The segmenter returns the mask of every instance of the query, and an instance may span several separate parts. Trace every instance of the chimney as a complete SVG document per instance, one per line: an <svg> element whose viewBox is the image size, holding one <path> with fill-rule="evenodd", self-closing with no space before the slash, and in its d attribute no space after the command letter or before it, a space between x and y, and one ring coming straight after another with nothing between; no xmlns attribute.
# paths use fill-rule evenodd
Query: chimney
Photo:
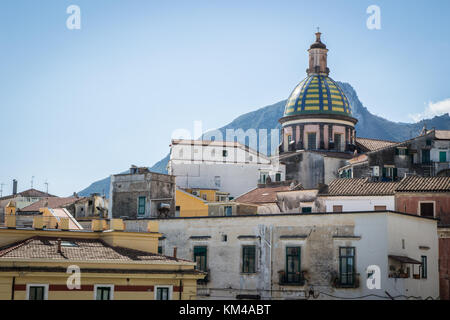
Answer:
<svg viewBox="0 0 450 320"><path fill-rule="evenodd" d="M16 179L13 179L13 195L16 195L17 193L17 183L18 183Z"/></svg>
<svg viewBox="0 0 450 320"><path fill-rule="evenodd" d="M176 258L177 258L177 247L174 247L173 250L173 257Z"/></svg>
<svg viewBox="0 0 450 320"><path fill-rule="evenodd" d="M58 252L57 250L58 253L62 253L61 246L61 240L59 237L57 240L58 250L57 248Z"/></svg>

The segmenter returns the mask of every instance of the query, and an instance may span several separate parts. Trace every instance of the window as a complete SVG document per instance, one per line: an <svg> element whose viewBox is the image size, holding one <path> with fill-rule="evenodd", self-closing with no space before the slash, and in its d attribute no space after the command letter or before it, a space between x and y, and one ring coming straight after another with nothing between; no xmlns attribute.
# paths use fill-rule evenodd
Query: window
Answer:
<svg viewBox="0 0 450 320"><path fill-rule="evenodd" d="M176 206L175 216L178 217L180 216L180 206Z"/></svg>
<svg viewBox="0 0 450 320"><path fill-rule="evenodd" d="M219 188L221 185L221 177L219 176L215 176L214 179L215 182L215 186Z"/></svg>
<svg viewBox="0 0 450 320"><path fill-rule="evenodd" d="M225 211L225 216L232 216L232 207L230 206L226 206L224 207Z"/></svg>
<svg viewBox="0 0 450 320"><path fill-rule="evenodd" d="M171 298L171 287L163 286L156 286L155 289L155 300L170 300Z"/></svg>
<svg viewBox="0 0 450 320"><path fill-rule="evenodd" d="M426 164L430 163L430 150L426 149L423 149L422 152L422 163L425 164Z"/></svg>
<svg viewBox="0 0 450 320"><path fill-rule="evenodd" d="M439 162L445 162L447 161L446 156L446 151L440 151L439 154Z"/></svg>
<svg viewBox="0 0 450 320"><path fill-rule="evenodd" d="M242 272L245 273L255 273L256 271L256 247L253 245L249 246L243 246L243 251L242 249L243 255Z"/></svg>
<svg viewBox="0 0 450 320"><path fill-rule="evenodd" d="M292 135L289 135L287 136L288 140L289 145L290 144L292 140Z"/></svg>
<svg viewBox="0 0 450 320"><path fill-rule="evenodd" d="M203 200L207 200L207 194L203 194L202 196Z"/></svg>
<svg viewBox="0 0 450 320"><path fill-rule="evenodd" d="M434 217L434 203L432 202L423 202L421 203L420 204L420 215L426 217Z"/></svg>
<svg viewBox="0 0 450 320"><path fill-rule="evenodd" d="M94 288L95 296L95 300L113 300L113 290L114 286L112 285L95 285Z"/></svg>
<svg viewBox="0 0 450 320"><path fill-rule="evenodd" d="M302 207L302 213L311 213L312 211L312 207Z"/></svg>
<svg viewBox="0 0 450 320"><path fill-rule="evenodd" d="M383 211L387 210L386 207L386 206L379 205L375 205L374 207L374 211Z"/></svg>
<svg viewBox="0 0 450 320"><path fill-rule="evenodd" d="M422 278L426 279L427 277L427 256L421 256L422 267L421 270L421 278Z"/></svg>
<svg viewBox="0 0 450 320"><path fill-rule="evenodd" d="M334 134L334 144L335 148L337 151L341 151L342 147L341 149L341 134Z"/></svg>
<svg viewBox="0 0 450 320"><path fill-rule="evenodd" d="M342 212L343 210L343 206L341 205L333 205L333 212Z"/></svg>
<svg viewBox="0 0 450 320"><path fill-rule="evenodd" d="M223 153L223 157L227 157L228 155L228 151L227 150L223 150L222 155Z"/></svg>
<svg viewBox="0 0 450 320"><path fill-rule="evenodd" d="M158 248L158 254L163 254L163 249L162 245L159 245Z"/></svg>
<svg viewBox="0 0 450 320"><path fill-rule="evenodd" d="M205 246L195 246L194 249L194 262L196 262L196 269L202 271L207 271L207 247Z"/></svg>
<svg viewBox="0 0 450 320"><path fill-rule="evenodd" d="M316 133L309 133L307 134L308 140L308 150L313 150L317 149L316 146Z"/></svg>
<svg viewBox="0 0 450 320"><path fill-rule="evenodd" d="M277 182L281 181L281 173L276 173L275 179Z"/></svg>
<svg viewBox="0 0 450 320"><path fill-rule="evenodd" d="M340 285L345 286L353 286L355 283L355 247L339 247L339 277Z"/></svg>
<svg viewBox="0 0 450 320"><path fill-rule="evenodd" d="M383 167L383 178L387 178L393 180L397 178L397 168L393 167Z"/></svg>
<svg viewBox="0 0 450 320"><path fill-rule="evenodd" d="M403 156L408 155L408 149L406 148L396 148L395 152L397 156L398 155Z"/></svg>
<svg viewBox="0 0 450 320"><path fill-rule="evenodd" d="M144 196L142 196L138 198L138 216L144 216L145 214L145 207L146 197Z"/></svg>
<svg viewBox="0 0 450 320"><path fill-rule="evenodd" d="M266 183L267 177L270 175L266 172L260 172L260 178L259 183L263 183L262 184Z"/></svg>
<svg viewBox="0 0 450 320"><path fill-rule="evenodd" d="M48 298L48 285L44 284L31 284L27 285L27 299L30 300L47 300Z"/></svg>
<svg viewBox="0 0 450 320"><path fill-rule="evenodd" d="M426 141L426 145L429 146L433 145L432 144L432 140L428 139Z"/></svg>
<svg viewBox="0 0 450 320"><path fill-rule="evenodd" d="M290 283L299 283L301 279L301 248L299 247L286 247L286 277L285 282Z"/></svg>

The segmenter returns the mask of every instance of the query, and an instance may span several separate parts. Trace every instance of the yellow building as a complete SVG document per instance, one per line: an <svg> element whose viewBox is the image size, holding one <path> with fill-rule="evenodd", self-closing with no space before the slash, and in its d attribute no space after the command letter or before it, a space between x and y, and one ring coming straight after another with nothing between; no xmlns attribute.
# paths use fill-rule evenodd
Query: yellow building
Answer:
<svg viewBox="0 0 450 320"><path fill-rule="evenodd" d="M182 217L216 216L225 216L249 214L256 214L257 210L257 206L237 203L229 200L229 193L223 192L213 189L176 189L176 198L177 216Z"/></svg>
<svg viewBox="0 0 450 320"><path fill-rule="evenodd" d="M93 220L92 230L80 230L40 229L43 225L37 220L34 228L17 229L12 226L0 228L0 300L39 300L43 299L54 300L127 300L180 299L187 300L196 298L197 280L203 279L205 274L196 270L193 262L176 258L176 249L173 257L157 254L159 233L157 223L149 221L148 232L125 232L124 222L120 219L112 219L109 227L106 231L104 220Z"/></svg>

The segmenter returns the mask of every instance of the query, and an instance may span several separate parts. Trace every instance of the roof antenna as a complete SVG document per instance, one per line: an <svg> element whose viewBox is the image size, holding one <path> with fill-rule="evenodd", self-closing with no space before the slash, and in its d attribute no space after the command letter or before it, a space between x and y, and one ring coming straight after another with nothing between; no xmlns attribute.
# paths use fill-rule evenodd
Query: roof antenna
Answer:
<svg viewBox="0 0 450 320"><path fill-rule="evenodd" d="M48 197L48 188L49 182L48 184L47 178L44 184L46 185L46 191Z"/></svg>
<svg viewBox="0 0 450 320"><path fill-rule="evenodd" d="M34 176L32 176L31 181L31 189L33 189L33 186Z"/></svg>

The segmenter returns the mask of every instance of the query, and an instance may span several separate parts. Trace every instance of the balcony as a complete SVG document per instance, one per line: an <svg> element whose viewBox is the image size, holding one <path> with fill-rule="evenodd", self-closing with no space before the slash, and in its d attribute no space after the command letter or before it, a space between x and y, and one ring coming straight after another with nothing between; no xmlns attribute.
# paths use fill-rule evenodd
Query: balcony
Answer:
<svg viewBox="0 0 450 320"><path fill-rule="evenodd" d="M342 289L346 288L350 289L355 288L359 288L360 286L359 274L358 273L354 273L352 274L345 274L343 278L341 278L338 276L333 277L332 280L332 285L333 287Z"/></svg>
<svg viewBox="0 0 450 320"><path fill-rule="evenodd" d="M202 285L206 285L210 280L210 269L208 269L204 271L202 270L200 270L206 273L206 275L204 279L201 279L197 280L197 284Z"/></svg>
<svg viewBox="0 0 450 320"><path fill-rule="evenodd" d="M306 273L306 271L302 271L294 273L290 273L288 274L283 270L282 270L278 272L279 274L279 285L288 286L304 286L306 281L304 274Z"/></svg>

